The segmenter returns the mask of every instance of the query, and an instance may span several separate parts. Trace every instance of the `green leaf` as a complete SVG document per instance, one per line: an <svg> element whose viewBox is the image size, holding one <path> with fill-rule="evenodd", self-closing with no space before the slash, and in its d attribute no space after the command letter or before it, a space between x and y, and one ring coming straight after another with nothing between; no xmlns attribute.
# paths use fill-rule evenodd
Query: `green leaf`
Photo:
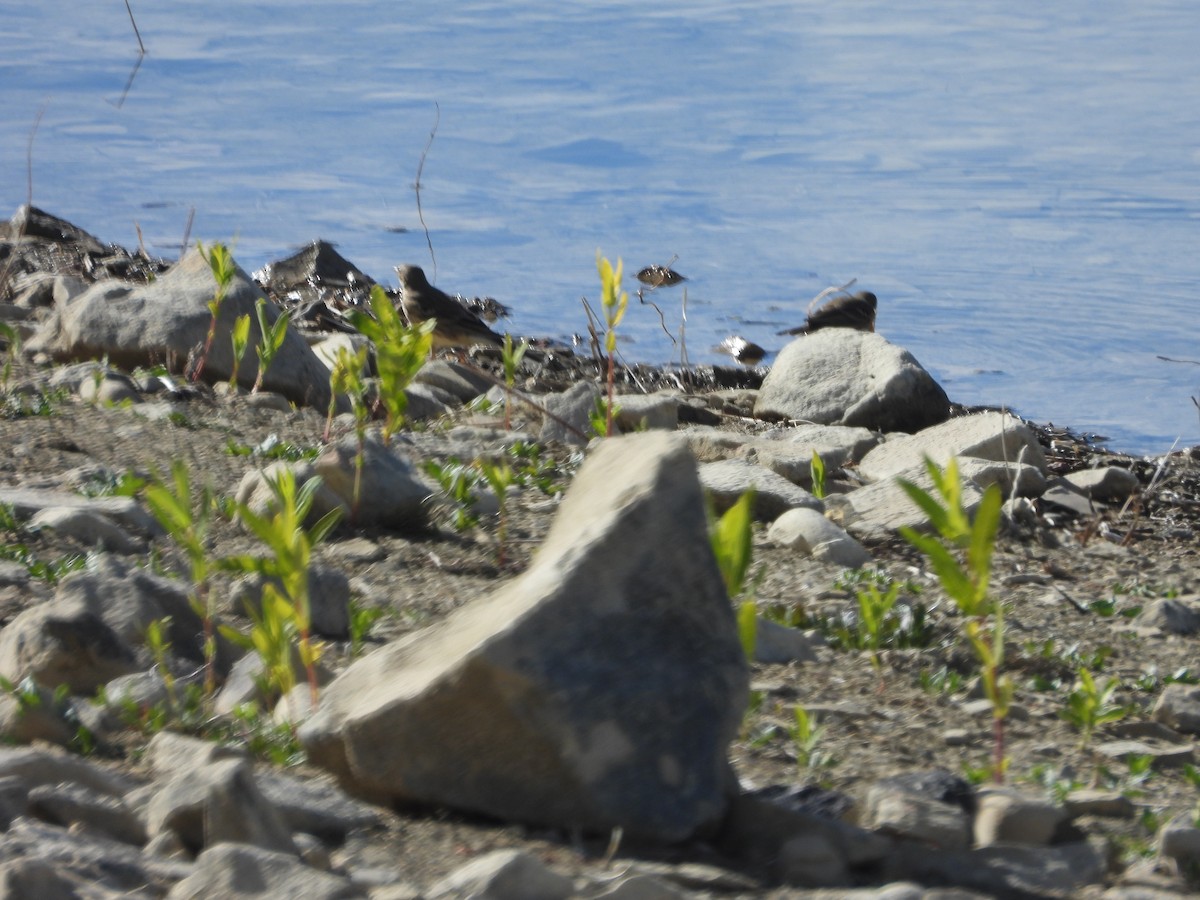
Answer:
<svg viewBox="0 0 1200 900"><path fill-rule="evenodd" d="M734 505L722 515L712 530L711 539L713 550L729 596L734 598L741 592L752 561L753 549L752 513L753 509L754 491L750 490L742 494Z"/></svg>
<svg viewBox="0 0 1200 900"><path fill-rule="evenodd" d="M749 599L742 602L738 608L737 623L739 637L744 654L747 660L752 662L754 660L757 641L757 606L754 601Z"/></svg>

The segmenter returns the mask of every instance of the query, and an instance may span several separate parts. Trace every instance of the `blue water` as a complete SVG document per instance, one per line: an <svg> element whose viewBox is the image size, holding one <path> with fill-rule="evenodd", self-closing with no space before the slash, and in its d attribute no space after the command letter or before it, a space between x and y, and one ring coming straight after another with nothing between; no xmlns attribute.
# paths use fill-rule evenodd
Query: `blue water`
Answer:
<svg viewBox="0 0 1200 900"><path fill-rule="evenodd" d="M1200 359L1194 326L1200 191L1200 60L1194 46L1200 11L1187 0L1116 4L1088 2L704 2L382 2L132 3L148 52L127 89L138 47L122 0L67 5L0 0L0 79L7 107L0 125L0 210L14 210L26 197L26 144L39 110L45 110L33 141L34 202L110 241L136 246L138 225L151 252L174 256L193 207L192 238L235 240L237 260L250 270L320 236L372 275L394 284L393 264L417 262L447 291L491 295L515 307L514 332L565 336L585 328L579 297L596 298L595 252L625 259L627 270L670 261L689 278L686 342L691 361L718 361L710 347L733 332L777 349L775 330L801 322L808 300L825 286L855 279L880 297L878 331L911 350L959 402L1009 405L1033 418L1109 436L1115 448L1148 453L1200 442L1200 366L1156 358ZM680 357L653 310L635 302L622 328L626 358L659 363ZM436 121L419 193L436 254L436 274L417 213L413 178ZM683 293L679 287L654 295L677 335Z"/></svg>

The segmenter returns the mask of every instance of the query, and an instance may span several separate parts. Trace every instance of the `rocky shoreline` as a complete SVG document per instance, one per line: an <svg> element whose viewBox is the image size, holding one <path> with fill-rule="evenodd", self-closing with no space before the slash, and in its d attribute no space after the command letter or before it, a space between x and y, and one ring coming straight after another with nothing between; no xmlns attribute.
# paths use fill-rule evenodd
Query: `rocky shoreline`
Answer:
<svg viewBox="0 0 1200 900"><path fill-rule="evenodd" d="M331 389L329 365L365 343L343 314L367 306L372 280L321 242L250 277L238 269L213 317L214 272L198 252L172 265L104 243L47 214L21 209L0 235L0 321L5 339L0 425L8 452L0 463L0 728L11 746L0 750L0 878L11 897L215 896L612 898L751 897L1187 896L1199 887L1200 585L1200 451L1136 459L1002 411L957 408L914 358L878 335L838 328L797 338L768 369L623 367L617 421L626 436L587 441L602 374L598 357L543 341L530 347L510 394L498 350L426 362L407 392L409 424L386 444L373 432L361 444L349 404ZM898 480L932 486L922 458L958 464L969 512L998 484L1004 500L990 593L1005 608L1003 671L1012 679L1004 786L989 783L995 713L958 609L929 561L897 532L931 525ZM320 475L309 522L338 509L343 522L313 549L307 583L320 689L315 710L305 665L285 651L296 687L280 699L258 653L238 648L279 592L263 585L280 575L250 521L278 505L269 480L286 471L300 484ZM195 546L207 566L208 599L196 604L195 553L155 512L146 487L176 464L224 501ZM754 588L731 605L708 543L705 502L724 512L753 487ZM253 350L235 367L232 327L264 297L266 322L292 317L259 391ZM744 655L745 611L757 614L752 661ZM870 593L894 602L868 629ZM205 646L207 611L226 627Z"/></svg>

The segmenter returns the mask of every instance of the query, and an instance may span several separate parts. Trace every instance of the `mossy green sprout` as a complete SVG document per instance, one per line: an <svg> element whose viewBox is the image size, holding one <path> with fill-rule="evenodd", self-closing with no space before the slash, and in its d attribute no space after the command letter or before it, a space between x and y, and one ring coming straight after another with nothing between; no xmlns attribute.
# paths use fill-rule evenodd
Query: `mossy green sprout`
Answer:
<svg viewBox="0 0 1200 900"><path fill-rule="evenodd" d="M322 482L319 477L312 477L298 487L293 470L284 467L272 478L267 478L273 497L273 508L269 513L260 515L244 504L237 505L237 516L268 548L273 555L265 557L245 555L228 558L224 563L234 571L256 572L268 579L263 595L262 620L254 624L266 630L267 649L274 655L270 659L263 657L264 664L276 666L276 675L282 676L279 643L290 634L282 620L292 623L298 636L297 651L307 673L313 709L318 705L319 695L315 664L320 654L320 646L312 641L310 634L309 573L312 552L339 523L341 508L333 508L309 528L303 527ZM279 584L283 590L277 590L271 580Z"/></svg>
<svg viewBox="0 0 1200 900"><path fill-rule="evenodd" d="M505 431L511 431L511 416L512 394L515 383L516 374L529 347L528 340L522 340L519 345L514 345L511 335L506 332L501 351L506 393L504 416L505 414Z"/></svg>
<svg viewBox="0 0 1200 900"><path fill-rule="evenodd" d="M214 630L215 608L209 587L209 578L214 566L208 547L208 534L216 504L212 489L206 484L194 493L186 463L179 459L172 461L170 481L157 473L153 473L152 480L144 489L145 500L151 512L184 554L189 562L191 587L188 601L203 621L205 670L204 695L210 697L215 690L215 661L217 649Z"/></svg>
<svg viewBox="0 0 1200 900"><path fill-rule="evenodd" d="M517 475L506 461L495 461L484 459L478 459L477 466L496 497L498 506L497 565L503 567L506 557L507 529L508 524L507 507L510 489L517 481Z"/></svg>
<svg viewBox="0 0 1200 900"><path fill-rule="evenodd" d="M231 347L233 356L232 369L229 385L231 389L236 389L241 361L248 349L251 323L251 316L247 313L237 318L231 331Z"/></svg>
<svg viewBox="0 0 1200 900"><path fill-rule="evenodd" d="M608 399L605 436L612 437L613 428L615 381L615 357L617 342L616 329L623 318L628 304L628 293L620 289L624 263L619 257L615 269L607 258L602 257L600 250L597 250L596 259L602 287L601 300L606 326L604 341L607 358L607 395Z"/></svg>
<svg viewBox="0 0 1200 900"><path fill-rule="evenodd" d="M926 556L946 593L957 606L963 617L965 635L979 662L982 682L993 711L993 754L992 773L995 781L1003 782L1008 763L1004 743L1004 722L1010 709L1014 688L1010 675L1003 674L1005 629L1003 604L991 602L989 591L992 562L1003 499L999 487L993 484L986 489L972 519L964 505L962 486L956 460L952 457L943 469L926 457L926 467L935 490L930 492L902 479L899 485L928 518L937 535L929 535L904 526L900 531L904 538Z"/></svg>
<svg viewBox="0 0 1200 900"><path fill-rule="evenodd" d="M258 393L262 388L266 373L281 349L290 319L291 310L280 310L272 322L267 314L267 301L260 297L256 302L255 308L260 334L260 341L256 348L259 364L256 379L251 393Z"/></svg>
<svg viewBox="0 0 1200 900"><path fill-rule="evenodd" d="M331 396L324 436L325 441L330 440L338 396L344 395L349 399L354 417L357 445L351 516L352 521L357 520L361 495L361 481L365 460L365 445L367 428L370 420L370 411L367 399L368 388L363 377L367 362L368 349L364 346L357 351L341 348L331 371Z"/></svg>
<svg viewBox="0 0 1200 900"><path fill-rule="evenodd" d="M202 242L197 242L198 251L208 264L216 284L214 295L207 305L211 315L209 327L201 356L192 373L192 381L199 381L207 362L215 337L220 309L233 281L237 269L230 248L219 241L206 250Z"/></svg>
<svg viewBox="0 0 1200 900"><path fill-rule="evenodd" d="M1110 676L1102 686L1098 685L1090 671L1085 666L1077 669L1077 681L1067 700L1066 708L1059 715L1081 733L1081 747L1087 747L1095 730L1100 725L1121 720L1128 714L1128 708L1123 704L1113 702L1113 696L1120 687L1120 679Z"/></svg>
<svg viewBox="0 0 1200 900"><path fill-rule="evenodd" d="M749 595L742 600L737 609L737 622L740 641L747 660L753 661L757 639L757 605L753 596L753 585L746 585L753 559L753 514L754 490L745 492L721 517L710 523L710 543L728 595L732 600L740 597L750 588Z"/></svg>
<svg viewBox="0 0 1200 900"><path fill-rule="evenodd" d="M824 499L826 495L826 467L824 461L817 452L813 449L810 465L810 472L813 495L819 499Z"/></svg>

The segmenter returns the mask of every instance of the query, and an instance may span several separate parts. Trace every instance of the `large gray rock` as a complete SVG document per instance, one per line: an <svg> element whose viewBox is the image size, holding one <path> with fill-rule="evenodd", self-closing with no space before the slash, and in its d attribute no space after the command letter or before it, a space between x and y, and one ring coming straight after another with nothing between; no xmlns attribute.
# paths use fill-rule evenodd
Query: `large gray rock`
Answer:
<svg viewBox="0 0 1200 900"><path fill-rule="evenodd" d="M890 439L867 453L859 464L859 474L871 481L877 481L922 465L926 456L942 467L952 456L969 457L1003 463L1022 463L1036 467L1042 474L1047 471L1045 456L1033 432L1016 417L1001 412L986 412L951 420L916 434Z"/></svg>
<svg viewBox="0 0 1200 900"><path fill-rule="evenodd" d="M15 617L0 633L0 675L14 684L29 676L39 685L52 689L65 685L74 694L89 694L108 681L137 670L137 663L133 649L84 602L74 599L47 603L27 609Z"/></svg>
<svg viewBox="0 0 1200 900"><path fill-rule="evenodd" d="M879 335L846 329L828 329L798 338L782 349L763 383L755 405L755 415L761 418L785 418L829 425L861 426L882 431L915 431L946 420L950 405L947 395L909 352L892 344Z"/></svg>
<svg viewBox="0 0 1200 900"><path fill-rule="evenodd" d="M323 482L315 493L306 523L309 527L335 508L341 510L343 522L363 527L380 527L410 531L422 529L428 522L428 499L434 491L419 475L414 465L394 447L385 447L371 436L365 440L363 450L363 465L359 482L357 504L355 498L355 475L358 447L355 435L349 435L328 448L313 462L276 461L263 469L251 469L244 474L237 488L236 500L258 515L270 515L277 503L271 482L277 480L284 469L292 471L298 489L314 477L320 477Z"/></svg>
<svg viewBox="0 0 1200 900"><path fill-rule="evenodd" d="M730 785L725 750L740 726L749 680L730 605L708 545L703 500L693 460L681 440L650 433L604 441L582 467L540 552L527 572L492 595L461 608L438 625L404 638L356 662L326 690L319 712L299 730L311 760L333 771L353 789L373 796L446 805L508 819L606 832L617 825L636 838L678 842L723 814Z"/></svg>
<svg viewBox="0 0 1200 900"><path fill-rule="evenodd" d="M24 346L28 354L43 354L58 361L108 358L111 363L123 369L154 365L170 359L181 365L197 346L204 346L212 316L208 306L217 288L208 264L198 251L191 251L166 273L149 284L139 285L103 280L52 312L36 335ZM282 346L265 377L263 388L282 394L294 402L327 408L330 397L329 372L297 331L289 328ZM247 313L251 318L250 347L259 345L261 337L255 312L256 300L266 297L245 272L238 268L220 309L215 337L203 369L203 378L211 382L228 381L232 373L233 357L230 336L235 319ZM248 350L239 367L239 383L249 388L257 378L258 364L256 354ZM280 313L274 303L267 300L266 315L272 323Z"/></svg>
<svg viewBox="0 0 1200 900"><path fill-rule="evenodd" d="M146 810L146 827L151 836L171 831L193 852L225 842L245 843L280 852L295 853L295 847L283 816L262 794L255 782L250 765L241 759L221 759L198 768L181 770L152 796Z"/></svg>

